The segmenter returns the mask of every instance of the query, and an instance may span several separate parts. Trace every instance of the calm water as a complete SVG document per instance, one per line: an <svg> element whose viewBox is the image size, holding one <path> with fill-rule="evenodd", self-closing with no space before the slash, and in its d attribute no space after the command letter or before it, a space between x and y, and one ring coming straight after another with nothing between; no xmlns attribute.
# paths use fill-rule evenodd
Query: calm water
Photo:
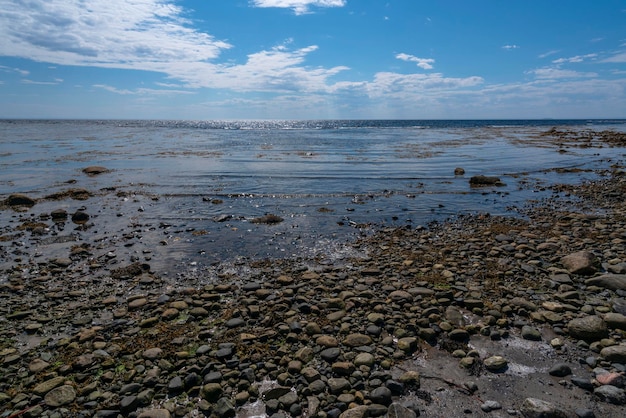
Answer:
<svg viewBox="0 0 626 418"><path fill-rule="evenodd" d="M214 260L229 255L259 256L315 252L328 245L328 238L354 235L355 225L367 223L390 225L417 225L462 213L485 212L504 214L528 200L546 195L545 186L557 182L578 182L595 176L590 172L557 174L551 168L601 169L624 157L623 148L571 148L565 153L538 135L554 126L572 130L626 130L625 120L563 121L244 121L52 121L0 120L0 198L18 192L40 197L75 186L101 192L101 196L85 202L68 201L47 203L33 207L36 214L62 206L70 211L82 205L92 213L99 213L109 229L125 230L130 222L146 225L165 224L188 231L201 230L207 233L179 240L185 243L174 257L210 254ZM502 188L470 189L468 178L477 174L498 176L507 184ZM250 224L250 219L270 212L286 219L276 226ZM103 165L112 171L95 177L86 177L80 170L89 165ZM4 211L0 219L5 225L13 215ZM455 167L465 168L465 176L454 176Z"/></svg>

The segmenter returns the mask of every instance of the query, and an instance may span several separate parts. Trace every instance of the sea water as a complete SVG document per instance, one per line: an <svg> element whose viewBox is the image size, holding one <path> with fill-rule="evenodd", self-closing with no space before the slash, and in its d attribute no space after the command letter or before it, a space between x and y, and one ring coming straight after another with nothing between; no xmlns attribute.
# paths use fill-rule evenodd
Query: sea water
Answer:
<svg viewBox="0 0 626 418"><path fill-rule="evenodd" d="M70 213L80 207L92 214L100 214L101 231L121 233L131 225L154 226L191 232L175 246L168 249L170 257L192 260L202 254L206 263L233 256L256 257L315 255L333 246L329 244L363 233L363 226L415 226L468 213L514 214L528 202L550 195L549 186L556 183L576 183L597 178L596 170L606 169L624 157L624 148L600 147L569 147L565 149L543 134L554 126L561 130L626 131L626 120L403 121L343 120L296 121L1 120L0 125L0 199L17 192L40 198L74 187L86 188L101 197L82 202L49 202L31 209L36 213L63 206ZM497 187L470 188L469 177L476 175L498 176L505 185ZM257 225L250 221L269 213L285 219L278 225ZM81 169L95 165L107 167L109 172L88 178ZM5 210L0 215L4 227L15 214ZM455 168L464 168L465 175L455 175Z"/></svg>

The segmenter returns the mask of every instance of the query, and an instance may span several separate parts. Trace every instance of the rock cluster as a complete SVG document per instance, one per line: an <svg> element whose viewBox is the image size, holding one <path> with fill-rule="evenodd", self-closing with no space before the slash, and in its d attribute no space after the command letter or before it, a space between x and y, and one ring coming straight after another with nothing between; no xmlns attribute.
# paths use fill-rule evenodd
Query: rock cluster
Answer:
<svg viewBox="0 0 626 418"><path fill-rule="evenodd" d="M333 265L320 260L295 259L250 261L220 270L217 281L161 277L145 263L107 266L107 259L90 260L88 244L78 247L66 258L54 258L4 271L0 289L0 364L0 406L6 416L83 417L257 416L286 417L401 417L428 416L435 411L453 416L507 413L514 416L621 416L626 400L626 246L626 208L622 201L605 199L608 190L624 190L626 183L620 175L573 191L606 214L595 215L551 202L527 211L528 220L476 214L426 228L387 228L353 245L368 251L368 256ZM537 359L550 365L534 374L514 375L517 359L505 349L516 340L535 345ZM510 379L526 389L510 394L504 386L488 390L489 382ZM421 360L446 355L444 372ZM548 391L532 392L542 385L551 386ZM491 352L479 349L487 341Z"/></svg>

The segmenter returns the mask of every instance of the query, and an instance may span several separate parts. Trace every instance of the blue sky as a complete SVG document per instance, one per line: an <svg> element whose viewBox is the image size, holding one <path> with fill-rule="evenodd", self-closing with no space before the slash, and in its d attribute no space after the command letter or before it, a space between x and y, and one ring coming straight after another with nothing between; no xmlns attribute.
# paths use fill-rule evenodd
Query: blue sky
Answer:
<svg viewBox="0 0 626 418"><path fill-rule="evenodd" d="M626 118L626 0L573 1L569 0L440 0L0 0L0 118L137 118L160 119L355 119Z"/></svg>

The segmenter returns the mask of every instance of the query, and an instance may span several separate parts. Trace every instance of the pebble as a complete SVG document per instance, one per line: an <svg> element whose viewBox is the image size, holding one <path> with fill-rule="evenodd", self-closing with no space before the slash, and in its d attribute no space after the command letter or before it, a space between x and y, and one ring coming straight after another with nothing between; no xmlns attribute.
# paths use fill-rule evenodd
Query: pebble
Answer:
<svg viewBox="0 0 626 418"><path fill-rule="evenodd" d="M477 215L455 223L432 225L432 229L388 228L356 245L367 246L368 256L346 266L312 260L262 262L237 265L237 273L224 270L209 281L190 277L163 278L140 261L142 253L125 265L122 248L109 248L104 239L89 241L91 231L79 226L82 247L26 267L27 257L20 268L8 272L0 290L7 342L0 353L4 376L0 390L0 401L8 411L35 405L31 416L69 416L67 410L84 410L84 416L171 417L200 412L217 416L236 416L239 407L264 404L269 417L301 416L307 411L318 417L386 416L411 418L441 394L433 389L430 365L419 363L432 350L445 350L455 371L473 379L498 378L481 370L506 372L508 352L493 350L484 358L467 343L480 338L505 346L520 333L532 354L548 354L555 361L548 374L563 379L558 382L572 392L573 400L591 391L602 407L626 404L623 371L626 367L626 347L621 338L626 326L624 224L619 217L570 213L557 215L533 211L536 222ZM567 411L545 400L527 398L517 410L501 411L524 416L567 416ZM519 400L520 393L483 401L480 409L490 413ZM480 392L477 383L456 381L462 395ZM420 395L412 406L404 403L406 394ZM558 390L562 387L544 375L544 381ZM171 225L154 227L170 235ZM408 363L414 371L394 368ZM29 344L11 346L13 338ZM594 412L578 408L579 417ZM85 223L93 218L82 208ZM129 237L145 230L125 231ZM587 376L599 365L593 380ZM20 384L9 388L8 378ZM149 404L161 409L142 410ZM550 345L541 342L543 333ZM166 235L165 242L177 242Z"/></svg>

